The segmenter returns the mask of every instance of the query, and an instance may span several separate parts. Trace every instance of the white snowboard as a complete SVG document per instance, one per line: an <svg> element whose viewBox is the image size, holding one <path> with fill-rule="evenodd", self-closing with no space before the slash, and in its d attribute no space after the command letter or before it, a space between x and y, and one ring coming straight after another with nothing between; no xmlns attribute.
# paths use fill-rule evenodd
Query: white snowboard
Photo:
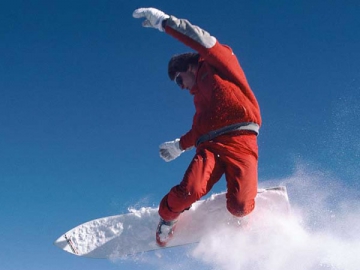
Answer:
<svg viewBox="0 0 360 270"><path fill-rule="evenodd" d="M159 218L156 208L145 207L138 210L130 210L130 213L96 219L80 225L70 230L57 239L54 244L65 251L80 256L96 258L113 258L160 249L155 242L155 233ZM179 220L172 240L168 243L167 247L171 247L199 242L201 237L215 229L218 226L222 226L233 223L236 219L227 212L226 207L226 202L225 193L220 193L211 196L208 199L195 202L190 209L182 214ZM247 217L251 218L265 214L264 211L271 214L280 214L289 213L290 209L286 188L284 187L277 187L266 189L259 189L256 199L256 209Z"/></svg>

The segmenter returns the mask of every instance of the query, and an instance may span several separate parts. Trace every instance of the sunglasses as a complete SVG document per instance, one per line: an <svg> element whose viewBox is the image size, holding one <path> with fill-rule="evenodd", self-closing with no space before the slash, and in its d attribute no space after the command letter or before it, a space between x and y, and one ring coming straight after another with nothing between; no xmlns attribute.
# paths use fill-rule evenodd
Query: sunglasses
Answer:
<svg viewBox="0 0 360 270"><path fill-rule="evenodd" d="M183 85L183 79L180 74L179 72L178 72L175 77L174 80L175 83L180 87L184 86Z"/></svg>

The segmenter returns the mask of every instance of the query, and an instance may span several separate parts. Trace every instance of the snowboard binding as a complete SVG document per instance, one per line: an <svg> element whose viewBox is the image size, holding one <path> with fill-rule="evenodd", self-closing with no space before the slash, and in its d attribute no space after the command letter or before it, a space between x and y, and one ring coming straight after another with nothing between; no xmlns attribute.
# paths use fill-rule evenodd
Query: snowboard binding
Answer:
<svg viewBox="0 0 360 270"><path fill-rule="evenodd" d="M161 218L160 219L159 224L158 224L156 232L156 240L157 244L161 247L165 247L168 242L169 241L170 241L173 236L177 221L178 220L166 221Z"/></svg>

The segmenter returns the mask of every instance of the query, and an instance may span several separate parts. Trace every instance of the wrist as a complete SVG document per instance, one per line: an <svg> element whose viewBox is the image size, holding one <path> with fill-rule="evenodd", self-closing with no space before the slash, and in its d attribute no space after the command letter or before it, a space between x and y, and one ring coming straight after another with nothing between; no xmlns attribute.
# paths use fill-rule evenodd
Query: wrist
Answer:
<svg viewBox="0 0 360 270"><path fill-rule="evenodd" d="M163 29L164 31L168 20L168 18L166 18L162 21L161 25Z"/></svg>
<svg viewBox="0 0 360 270"><path fill-rule="evenodd" d="M175 145L177 149L178 148L180 151L184 151L183 150L180 143L180 139L176 139L175 141Z"/></svg>

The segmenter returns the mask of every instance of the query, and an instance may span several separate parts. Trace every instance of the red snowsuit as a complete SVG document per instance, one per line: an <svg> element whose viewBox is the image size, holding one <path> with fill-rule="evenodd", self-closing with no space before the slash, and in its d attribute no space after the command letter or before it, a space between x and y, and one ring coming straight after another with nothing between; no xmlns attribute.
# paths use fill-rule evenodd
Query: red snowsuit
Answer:
<svg viewBox="0 0 360 270"><path fill-rule="evenodd" d="M191 130L180 138L180 145L182 149L188 149L196 145L197 140L203 135L215 130L239 123L254 123L259 127L261 123L261 117L258 103L247 81L244 73L230 47L220 44L216 39L200 28L191 24L187 20L179 19L172 16L166 21L165 32L200 53L195 86L189 91L194 97L195 113ZM210 191L212 187L221 177L225 173L227 184L227 209L234 215L240 217L248 214L254 209L255 205L254 199L257 193L257 164L258 160L257 133L250 129L232 131L197 145L196 153L185 174L180 184L174 187L170 191L162 200L159 207L159 215L166 221L175 219L186 209Z"/></svg>

